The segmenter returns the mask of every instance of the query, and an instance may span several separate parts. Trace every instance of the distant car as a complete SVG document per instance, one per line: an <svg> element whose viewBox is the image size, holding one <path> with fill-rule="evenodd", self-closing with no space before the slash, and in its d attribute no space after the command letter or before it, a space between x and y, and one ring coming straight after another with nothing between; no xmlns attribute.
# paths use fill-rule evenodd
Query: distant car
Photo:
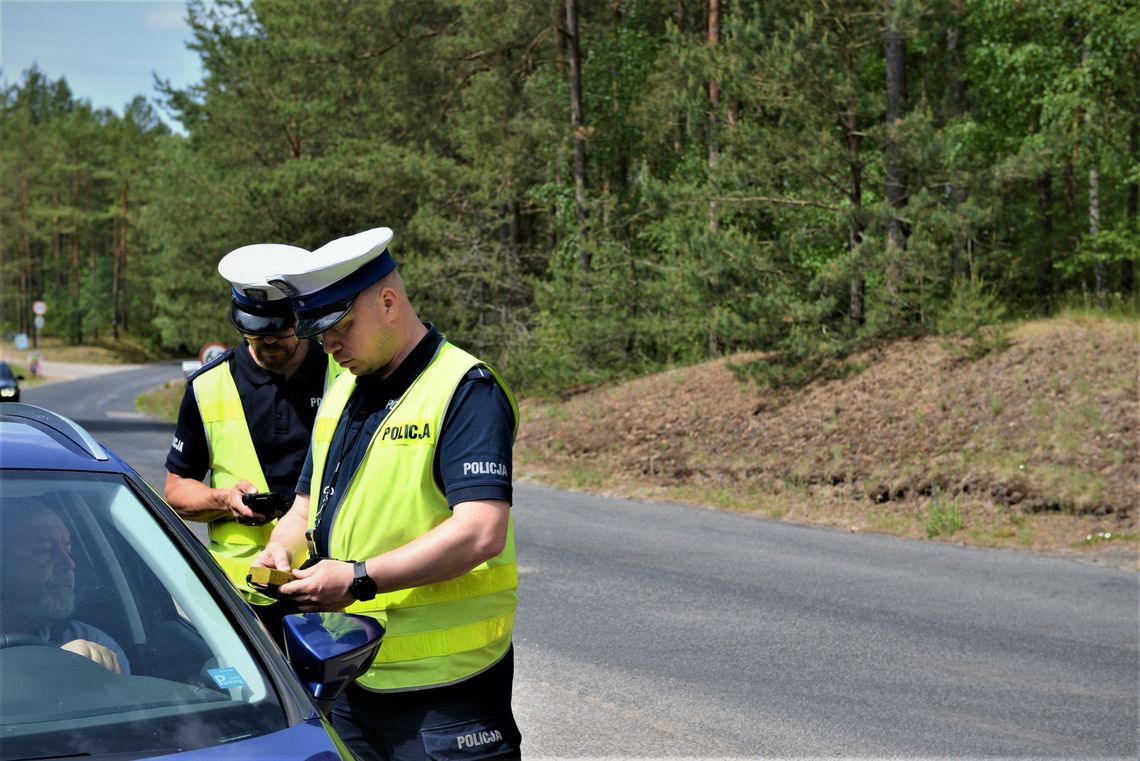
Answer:
<svg viewBox="0 0 1140 761"><path fill-rule="evenodd" d="M45 409L20 403L0 405L0 701L0 758L13 759L100 756L128 759L174 756L180 759L352 759L323 714L343 688L371 664L384 630L372 619L341 613L313 613L288 616L285 623L287 661L194 534L130 466L97 442L80 425ZM115 653L116 673L107 653Z"/></svg>
<svg viewBox="0 0 1140 761"><path fill-rule="evenodd" d="M0 402L19 402L20 398L20 391L18 381L23 380L25 376L15 374L8 363L0 361Z"/></svg>

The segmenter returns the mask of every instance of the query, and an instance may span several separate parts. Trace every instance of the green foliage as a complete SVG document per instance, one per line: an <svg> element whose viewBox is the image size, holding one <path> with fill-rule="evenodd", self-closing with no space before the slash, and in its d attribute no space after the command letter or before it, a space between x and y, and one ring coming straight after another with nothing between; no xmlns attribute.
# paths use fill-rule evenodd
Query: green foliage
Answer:
<svg viewBox="0 0 1140 761"><path fill-rule="evenodd" d="M950 300L945 304L936 321L938 332L943 335L951 335L965 339L965 345L950 341L944 341L941 346L950 354L959 358L978 359L993 351L1008 347L1008 328L1003 322L1005 308L991 289L980 279L957 278L953 283Z"/></svg>
<svg viewBox="0 0 1140 761"><path fill-rule="evenodd" d="M854 341L838 340L825 341L794 330L780 349L771 353L764 358L729 364L737 378L750 380L773 390L798 388L817 380L839 380L859 373L866 368L864 364L850 357L858 344Z"/></svg>
<svg viewBox="0 0 1140 761"><path fill-rule="evenodd" d="M1050 312L1077 299L1109 309L1135 303L1136 213L1126 200L1140 178L1137 128L1140 82L1132 56L1140 39L1140 7L1128 1L899 0L887 18L880 0L732 0L720 3L720 39L708 42L708 4L652 0L577 0L586 158L580 209L576 191L565 4L533 0L445 0L314 3L297 0L192 0L187 7L204 81L182 91L163 86L162 102L184 131L170 135L141 98L120 115L96 111L35 70L0 91L0 321L6 330L27 330L33 298L51 300L49 330L78 341L124 329L165 349L192 352L208 340L234 340L215 263L232 248L265 240L316 248L330 239L382 224L396 229L395 253L420 312L456 341L499 365L520 391L557 392L744 351L764 353L740 373L778 388L858 371L851 354L884 339L932 330L965 337L964 356L979 356L1002 346L1001 318ZM886 124L884 31L889 25L904 37L908 100L901 118ZM891 206L886 193L888 147L905 171L905 206ZM897 218L905 229L903 244L887 246L887 224Z"/></svg>

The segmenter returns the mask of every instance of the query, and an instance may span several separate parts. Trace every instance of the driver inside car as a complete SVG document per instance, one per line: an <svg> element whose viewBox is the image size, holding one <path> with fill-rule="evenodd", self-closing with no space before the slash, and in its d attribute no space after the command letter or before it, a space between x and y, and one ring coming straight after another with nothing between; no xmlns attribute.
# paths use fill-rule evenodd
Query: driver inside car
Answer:
<svg viewBox="0 0 1140 761"><path fill-rule="evenodd" d="M75 602L75 564L71 555L71 539L68 529L57 513L44 502L8 499L0 508L0 635L30 635L92 660L112 672L128 674L130 670L126 653L112 637L98 628L72 618Z"/></svg>

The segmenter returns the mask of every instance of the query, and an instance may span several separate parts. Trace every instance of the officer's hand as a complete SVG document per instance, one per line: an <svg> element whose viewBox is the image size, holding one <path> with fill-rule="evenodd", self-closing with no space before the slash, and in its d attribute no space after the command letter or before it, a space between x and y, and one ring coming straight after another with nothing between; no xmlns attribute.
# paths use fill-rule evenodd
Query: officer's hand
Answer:
<svg viewBox="0 0 1140 761"><path fill-rule="evenodd" d="M257 556L251 565L268 567L286 571L292 570L291 559L291 554L288 549L281 545L276 543L271 543Z"/></svg>
<svg viewBox="0 0 1140 761"><path fill-rule="evenodd" d="M83 639L76 639L62 645L60 648L85 657L115 673L121 673L122 669L117 656L115 652L103 645Z"/></svg>
<svg viewBox="0 0 1140 761"><path fill-rule="evenodd" d="M257 487L247 480L242 479L227 489L223 490L222 498L225 506L230 512L233 519L248 525L259 525L268 521L265 517L255 512L243 502L242 498L244 494L257 492Z"/></svg>
<svg viewBox="0 0 1140 761"><path fill-rule="evenodd" d="M295 580L282 585L278 590L284 595L288 595L302 612L319 611L339 611L356 601L349 591L354 577L353 563L328 559L324 559L308 568L294 570Z"/></svg>

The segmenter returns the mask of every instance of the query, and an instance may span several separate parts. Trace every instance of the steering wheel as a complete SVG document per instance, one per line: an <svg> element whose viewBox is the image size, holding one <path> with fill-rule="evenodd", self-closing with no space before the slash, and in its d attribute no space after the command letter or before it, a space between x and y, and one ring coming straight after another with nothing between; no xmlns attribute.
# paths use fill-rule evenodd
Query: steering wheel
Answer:
<svg viewBox="0 0 1140 761"><path fill-rule="evenodd" d="M0 648L4 648L18 646L54 646L40 637L35 635L24 633L4 633L0 635Z"/></svg>

